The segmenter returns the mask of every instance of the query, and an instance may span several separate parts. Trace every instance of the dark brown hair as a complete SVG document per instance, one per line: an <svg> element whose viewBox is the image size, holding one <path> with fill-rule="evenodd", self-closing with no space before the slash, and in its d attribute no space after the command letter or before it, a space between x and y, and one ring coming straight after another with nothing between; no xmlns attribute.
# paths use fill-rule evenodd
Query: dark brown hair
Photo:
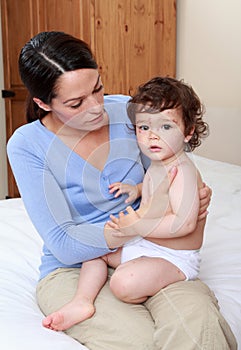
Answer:
<svg viewBox="0 0 241 350"><path fill-rule="evenodd" d="M127 113L133 125L135 125L136 113L157 113L169 109L181 108L183 113L183 118L185 129L185 137L189 134L194 126L194 132L185 149L185 151L191 151L201 144L201 139L207 136L209 132L208 124L203 121L204 107L192 87L186 84L182 80L178 80L168 77L156 77L138 87L136 94L129 100L127 107Z"/></svg>
<svg viewBox="0 0 241 350"><path fill-rule="evenodd" d="M42 32L33 37L30 41L25 44L20 53L19 60L19 70L21 78L29 93L26 109L27 119L28 122L43 118L48 113L42 109L33 101L33 97L38 98L46 104L50 104L52 99L56 96L57 80L64 72L69 71L86 68L95 69L98 67L94 57L88 45L83 41L63 32L53 31L48 32Z"/></svg>

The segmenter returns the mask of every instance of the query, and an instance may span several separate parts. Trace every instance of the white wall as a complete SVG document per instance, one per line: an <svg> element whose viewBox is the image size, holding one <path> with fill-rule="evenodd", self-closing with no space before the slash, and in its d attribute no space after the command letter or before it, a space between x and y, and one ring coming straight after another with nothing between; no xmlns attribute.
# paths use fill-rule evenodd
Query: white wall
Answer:
<svg viewBox="0 0 241 350"><path fill-rule="evenodd" d="M206 111L205 118L210 127L210 135L205 141L202 146L197 149L195 153L214 159L235 163L241 166L241 23L240 19L241 9L241 0L177 0L177 77L182 78L193 86L206 107Z"/></svg>
<svg viewBox="0 0 241 350"><path fill-rule="evenodd" d="M0 199L1 199L5 198L8 193L7 190L7 170L6 151L6 125L5 118L5 105L4 101L0 96ZM1 25L0 27L0 91L5 88L4 87L3 71L2 50L2 44Z"/></svg>

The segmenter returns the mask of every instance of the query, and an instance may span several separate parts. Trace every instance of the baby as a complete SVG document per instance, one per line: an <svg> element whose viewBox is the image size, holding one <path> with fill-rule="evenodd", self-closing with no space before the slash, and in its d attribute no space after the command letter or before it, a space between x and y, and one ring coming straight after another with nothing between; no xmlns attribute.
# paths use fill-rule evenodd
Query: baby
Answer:
<svg viewBox="0 0 241 350"><path fill-rule="evenodd" d="M200 139L208 134L208 126L203 120L203 108L200 100L192 88L182 81L167 77L156 77L142 85L128 103L127 111L134 128L139 146L143 154L150 159L150 164L145 175L143 183L136 186L119 183L115 183L110 186L110 192L118 196L126 192L131 199L136 198L141 194L141 203L139 209L134 211L132 207L128 206L125 213L119 213L118 217L111 215L108 225L115 230L118 237L129 236L131 240L115 252L94 260L83 263L80 274L79 283L76 294L71 302L65 305L59 310L47 316L43 321L43 326L56 330L63 330L92 316L95 312L94 300L107 279L107 265L116 268L110 280L110 287L115 296L124 302L133 303L141 303L151 296L170 284L180 281L197 279L201 260L199 250L202 245L205 219L199 220L199 189L204 186L200 174L186 152L194 150L201 143ZM163 186L169 186L168 198L163 198Z"/></svg>

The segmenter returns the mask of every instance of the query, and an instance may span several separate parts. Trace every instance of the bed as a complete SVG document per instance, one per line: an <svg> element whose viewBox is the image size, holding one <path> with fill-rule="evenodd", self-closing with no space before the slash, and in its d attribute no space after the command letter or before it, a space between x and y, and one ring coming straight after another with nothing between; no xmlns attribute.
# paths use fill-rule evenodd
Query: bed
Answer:
<svg viewBox="0 0 241 350"><path fill-rule="evenodd" d="M17 350L38 350L54 348L61 350L81 350L88 349L61 332L54 332L41 326L42 315L37 305L35 295L35 288L38 278L38 266L40 262L42 242L31 223L25 211L22 201L18 199L0 200L0 310L1 314L0 321L0 349ZM237 340L240 350L241 348L241 167L235 165L207 159L199 156L194 156L195 161L202 174L205 181L214 190L208 216L203 247L201 252L202 258L200 277L215 292L222 313L228 322Z"/></svg>

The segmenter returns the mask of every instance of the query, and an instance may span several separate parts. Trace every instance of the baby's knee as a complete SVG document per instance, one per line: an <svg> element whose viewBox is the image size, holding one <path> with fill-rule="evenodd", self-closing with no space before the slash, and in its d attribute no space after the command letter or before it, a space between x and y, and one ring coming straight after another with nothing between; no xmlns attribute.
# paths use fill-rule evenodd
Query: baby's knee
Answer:
<svg viewBox="0 0 241 350"><path fill-rule="evenodd" d="M133 294L134 282L132 279L127 277L126 274L121 271L116 270L112 276L110 280L110 288L113 294L119 299L126 302L129 302Z"/></svg>
<svg viewBox="0 0 241 350"><path fill-rule="evenodd" d="M126 286L127 288L123 274L118 272L119 271L115 271L110 280L110 288L112 292L118 299L123 300L124 296L125 298L126 290Z"/></svg>

